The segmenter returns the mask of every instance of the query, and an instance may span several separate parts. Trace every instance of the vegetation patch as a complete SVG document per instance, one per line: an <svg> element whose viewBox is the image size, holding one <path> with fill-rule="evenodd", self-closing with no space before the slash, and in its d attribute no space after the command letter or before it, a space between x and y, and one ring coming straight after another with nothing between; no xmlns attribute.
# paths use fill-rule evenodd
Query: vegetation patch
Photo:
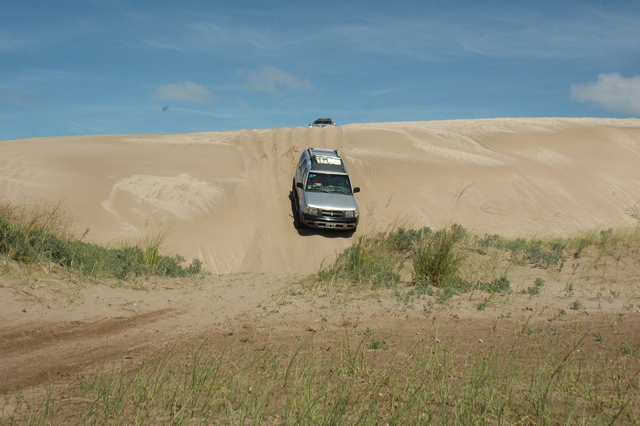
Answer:
<svg viewBox="0 0 640 426"><path fill-rule="evenodd" d="M567 297L573 297L573 277L579 267L583 276L616 281L621 268L635 263L640 253L640 227L586 231L578 235L567 237L509 238L494 234L476 235L456 224L448 228L435 231L429 228L415 229L396 228L390 231L360 237L332 263L324 266L307 280L307 284L332 289L341 294L351 294L356 289L373 289L392 288L400 304L408 308L414 306L415 299L425 296L431 297L424 305L425 311L430 311L437 305L446 303L455 296L471 292L485 292L491 294L508 294L512 292L510 274L514 270L542 270L541 274L547 278L562 272L568 277L565 292ZM519 289L519 293L532 297L540 294L545 284L544 278L534 277L532 285ZM571 303L570 310L579 310L581 304ZM571 271L561 272L566 264L571 264ZM487 304L480 304L479 309L484 309Z"/></svg>
<svg viewBox="0 0 640 426"><path fill-rule="evenodd" d="M449 229L441 230L430 234L416 243L417 248L412 258L414 271L414 280L430 283L440 287L446 286L459 280L458 273L465 259L464 253L459 250L457 246L466 233L462 227L458 226L454 226Z"/></svg>
<svg viewBox="0 0 640 426"><path fill-rule="evenodd" d="M385 234L371 237L365 236L359 237L353 245L340 254L332 265L323 268L315 275L320 282L345 282L355 284L366 284L374 288L392 286L400 281L400 276L396 271L399 264L397 253L389 249L390 241Z"/></svg>
<svg viewBox="0 0 640 426"><path fill-rule="evenodd" d="M159 275L177 277L197 274L202 272L202 262L196 258L186 267L182 265L185 259L178 255L170 256L161 254L162 238L155 238L145 245L126 247L106 247L85 242L73 235L64 224L63 216L59 208L13 206L6 204L0 206L0 255L24 264L53 263L84 274L94 276L104 276L125 279L146 275Z"/></svg>
<svg viewBox="0 0 640 426"><path fill-rule="evenodd" d="M620 314L582 315L593 301L579 293L582 301L575 299L573 282L568 280L562 294L562 308L550 307L543 318L528 305L488 322L461 321L458 310L450 315L413 315L417 322L391 322L393 315L372 317L365 332L345 316L339 323L324 316L304 328L240 335L229 330L208 341L180 342L168 353L157 353L133 363L128 357L67 378L64 387L54 382L45 392L4 395L0 401L0 417L5 424L529 424L638 424L640 420L640 347L636 300L631 297ZM621 296L619 291L605 287L628 261L637 266L640 239L638 229L594 231L570 238L507 238L496 235L476 236L457 225L443 230L396 230L362 237L311 278L314 282L346 292L360 288L388 289L407 307L414 297L425 298L424 313L460 294L472 292L467 300L457 299L473 307L475 319L487 314L478 313L493 308L494 295L511 293L510 268L485 268L495 260L530 271L519 294L533 297L552 286L539 277L559 276L564 265L585 262L609 298ZM160 239L144 248L103 249L51 230L24 220L21 234L14 231L13 215L3 215L2 244L4 256L23 262L53 262L76 269L83 259L70 256L73 251L91 253L104 264L128 265L105 269L131 275L163 270ZM86 261L90 274L102 273L96 262ZM144 270L132 258L154 267ZM571 318L581 318L572 329ZM287 299L278 306L294 305Z"/></svg>
<svg viewBox="0 0 640 426"><path fill-rule="evenodd" d="M637 340L618 344L603 335L558 327L524 334L502 331L493 338L467 342L456 336L447 342L435 337L424 339L418 334L400 345L358 335L347 328L319 339L309 338L302 342L285 339L275 345L272 338L263 336L224 348L216 347L212 342L181 344L166 354L142 360L134 370L121 364L101 366L90 374L83 374L66 386L52 387L39 396L15 394L0 401L0 413L6 424L185 424L533 424L636 424L640 420L638 382Z"/></svg>
<svg viewBox="0 0 640 426"><path fill-rule="evenodd" d="M530 296L539 295L542 287L544 286L544 282L545 281L540 278L536 278L534 282L534 286L529 287L525 290L521 290L523 294L527 294Z"/></svg>

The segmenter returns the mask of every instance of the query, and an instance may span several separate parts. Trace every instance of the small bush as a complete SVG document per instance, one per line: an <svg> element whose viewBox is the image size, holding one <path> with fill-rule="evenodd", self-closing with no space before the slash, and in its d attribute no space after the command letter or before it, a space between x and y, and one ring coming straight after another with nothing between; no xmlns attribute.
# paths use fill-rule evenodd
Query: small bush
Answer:
<svg viewBox="0 0 640 426"><path fill-rule="evenodd" d="M368 348L371 350L386 350L388 349L388 345L384 341L380 341L375 339L372 339L369 343Z"/></svg>
<svg viewBox="0 0 640 426"><path fill-rule="evenodd" d="M510 252L512 261L517 264L527 264L544 269L555 268L561 270L566 260L567 240L559 241L526 240L521 238L503 241L500 239L495 240L497 248L504 249ZM586 241L582 240L581 245L577 247L573 257L577 258L585 247Z"/></svg>
<svg viewBox="0 0 640 426"><path fill-rule="evenodd" d="M522 251L526 247L527 243L524 239L520 238L516 238L515 240L508 240L508 241L504 243L504 248L512 253L512 258L516 258L519 252Z"/></svg>
<svg viewBox="0 0 640 426"><path fill-rule="evenodd" d="M390 286L400 281L400 277L394 270L397 263L389 252L384 250L385 240L379 237L364 237L360 237L354 244L339 255L334 264L318 272L315 276L321 281L328 281L341 280L361 284L370 284L375 288L383 286Z"/></svg>
<svg viewBox="0 0 640 426"><path fill-rule="evenodd" d="M551 243L548 249L544 249L542 241L534 240L525 249L524 254L528 261L528 263L540 268L547 269L552 267L556 267L561 270L565 260L564 254L565 246L564 244L556 243Z"/></svg>
<svg viewBox="0 0 640 426"><path fill-rule="evenodd" d="M506 276L504 276L489 282L483 282L479 281L475 288L477 289L486 291L490 293L506 293L511 291L510 283Z"/></svg>
<svg viewBox="0 0 640 426"><path fill-rule="evenodd" d="M419 294L426 294L434 297L436 304L443 304L456 295L462 294L473 290L484 291L494 294L497 293L507 293L511 291L509 279L502 277L489 282L478 281L474 283L462 280L455 280L443 286L439 287L434 286L433 284L423 280L416 283L416 292Z"/></svg>
<svg viewBox="0 0 640 426"><path fill-rule="evenodd" d="M541 289L544 285L544 281L540 278L536 278L534 282L534 286L530 287L529 286L526 290L522 290L522 293L530 295L530 296L539 295Z"/></svg>
<svg viewBox="0 0 640 426"><path fill-rule="evenodd" d="M441 230L429 235L428 237L422 240L417 248L413 258L414 276L414 281L425 281L433 284L437 286L444 286L458 279L457 275L465 257L460 251L456 249L456 244L464 235L460 227L452 227L449 229Z"/></svg>
<svg viewBox="0 0 640 426"><path fill-rule="evenodd" d="M391 249L395 251L409 253L413 251L420 241L432 234L431 228L426 227L419 230L416 230L400 228L391 232L385 237Z"/></svg>
<svg viewBox="0 0 640 426"><path fill-rule="evenodd" d="M498 234L488 235L490 234L485 234L483 238L478 237L474 237L474 243L480 247L483 248L495 247L500 244L501 238Z"/></svg>

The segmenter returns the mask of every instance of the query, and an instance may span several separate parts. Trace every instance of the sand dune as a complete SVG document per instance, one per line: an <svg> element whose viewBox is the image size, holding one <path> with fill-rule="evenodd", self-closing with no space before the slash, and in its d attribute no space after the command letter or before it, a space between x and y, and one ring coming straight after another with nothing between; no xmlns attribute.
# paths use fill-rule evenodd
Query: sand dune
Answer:
<svg viewBox="0 0 640 426"><path fill-rule="evenodd" d="M396 225L438 228L458 223L475 231L513 235L569 234L592 227L610 227L634 223L640 200L640 119L574 119L552 118L498 119L356 124L332 128L290 128L169 135L118 135L40 138L0 142L0 197L11 201L40 200L59 202L73 216L79 230L89 229L85 238L100 243L132 242L162 234L167 248L188 258L201 258L210 272L280 272L309 273L349 245L359 235ZM341 150L356 186L363 188L357 197L362 212L360 229L353 235L294 230L289 195L293 171L301 151L309 146Z"/></svg>

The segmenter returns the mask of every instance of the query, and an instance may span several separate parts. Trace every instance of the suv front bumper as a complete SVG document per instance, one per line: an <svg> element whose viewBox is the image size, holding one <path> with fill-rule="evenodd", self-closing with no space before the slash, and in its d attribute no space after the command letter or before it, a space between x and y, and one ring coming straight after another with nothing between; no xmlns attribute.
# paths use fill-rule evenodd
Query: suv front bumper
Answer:
<svg viewBox="0 0 640 426"><path fill-rule="evenodd" d="M309 227L319 229L327 229L350 230L355 230L357 226L358 222L358 218L327 218L320 216L316 216L305 214L303 214L301 219L302 219L303 224Z"/></svg>

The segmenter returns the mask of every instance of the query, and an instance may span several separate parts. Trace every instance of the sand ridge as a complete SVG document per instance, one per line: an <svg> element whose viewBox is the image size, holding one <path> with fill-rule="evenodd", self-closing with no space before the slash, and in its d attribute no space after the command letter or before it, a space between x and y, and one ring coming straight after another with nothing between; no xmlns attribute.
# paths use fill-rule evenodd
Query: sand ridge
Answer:
<svg viewBox="0 0 640 426"><path fill-rule="evenodd" d="M477 232L515 235L568 234L595 227L609 227L635 223L630 211L640 200L640 119L541 118L493 119L357 124L325 128L284 128L168 135L111 135L40 138L0 142L0 196L11 201L38 200L61 204L73 217L79 230L87 230L86 239L104 244L130 243L163 234L166 248L189 259L198 257L212 273L262 272L309 273L350 245L357 236L397 225L438 228L458 223ZM289 196L293 172L300 152L309 146L341 150L356 186L363 188L357 197L361 210L361 225L355 234L298 231L294 228Z"/></svg>

